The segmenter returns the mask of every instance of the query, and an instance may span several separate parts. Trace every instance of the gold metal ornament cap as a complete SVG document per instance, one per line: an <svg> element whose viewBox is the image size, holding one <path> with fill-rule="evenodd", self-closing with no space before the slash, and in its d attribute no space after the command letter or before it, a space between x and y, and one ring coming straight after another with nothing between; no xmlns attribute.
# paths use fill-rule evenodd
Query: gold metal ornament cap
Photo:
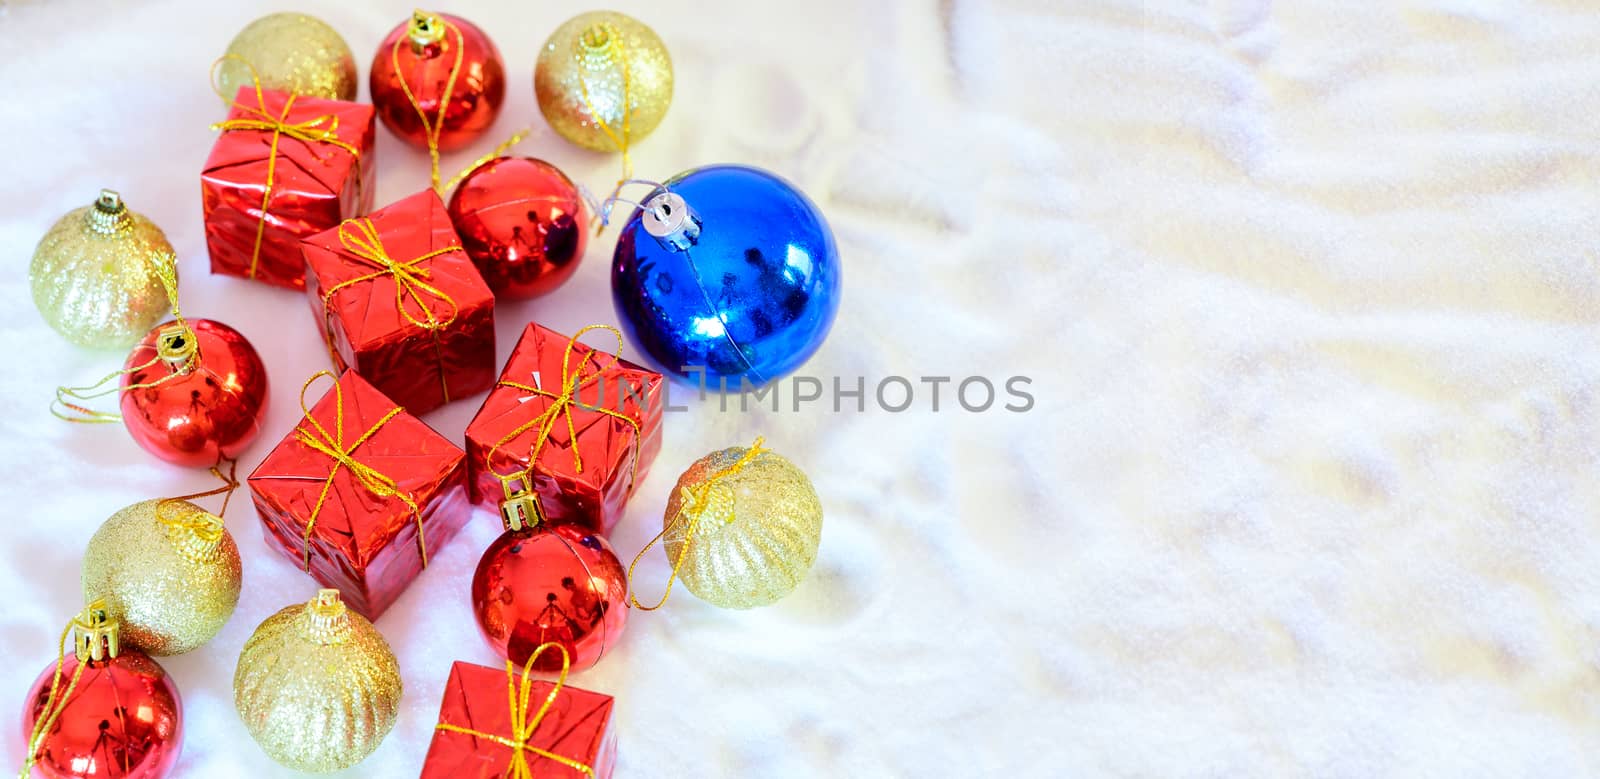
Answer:
<svg viewBox="0 0 1600 779"><path fill-rule="evenodd" d="M47 325L78 346L101 349L125 349L135 343L158 322L171 305L160 275L168 271L176 278L176 254L163 232L145 217L128 208L117 192L104 189L92 204L66 213L49 229L37 245L28 270L34 303Z"/></svg>
<svg viewBox="0 0 1600 779"><path fill-rule="evenodd" d="M128 506L112 515L100 526L86 547L81 568L81 583L86 602L102 598L109 612L121 623L121 642L156 656L180 654L200 647L216 635L233 615L241 590L242 568L237 546L219 517L186 500L148 500Z"/></svg>
<svg viewBox="0 0 1600 779"><path fill-rule="evenodd" d="M763 450L736 472L722 474L746 455L746 447L732 447L704 456L683 473L674 488L665 513L663 542L669 562L684 554L679 576L684 585L699 598L722 608L745 609L769 605L788 595L806 577L816 558L823 518L822 505L806 474L781 455ZM673 522L680 511L694 511L699 517L691 543L685 544L688 527L684 521ZM699 494L705 495L700 505L691 505Z"/></svg>
<svg viewBox="0 0 1600 779"><path fill-rule="evenodd" d="M396 723L403 690L398 663L385 639L367 619L345 607L336 590L324 589L308 602L287 607L261 623L242 650L234 678L235 707L251 735L268 755L285 767L308 772L337 771L356 765L374 751Z"/></svg>
<svg viewBox="0 0 1600 779"><path fill-rule="evenodd" d="M595 151L621 151L619 143L636 143L656 128L664 117L672 100L674 76L671 59L666 47L653 30L633 17L610 11L595 11L574 16L552 33L541 50L535 67L535 90L540 109L551 127L570 142Z"/></svg>
<svg viewBox="0 0 1600 779"><path fill-rule="evenodd" d="M338 32L317 17L295 12L273 13L255 20L240 31L230 43L224 55L236 55L239 59L227 58L219 65L217 77L219 90L228 104L233 102L240 87L252 85L251 66L255 69L263 88L288 91L307 96L350 101L357 96L356 66L350 49Z"/></svg>
<svg viewBox="0 0 1600 779"><path fill-rule="evenodd" d="M407 29L407 36L415 53L420 54L428 47L438 43L443 39L446 33L446 26L441 18L435 13L418 9L414 12Z"/></svg>
<svg viewBox="0 0 1600 779"><path fill-rule="evenodd" d="M120 654L119 633L119 624L110 614L104 601L97 599L88 604L72 622L72 628L75 656L81 662L99 661L114 658Z"/></svg>

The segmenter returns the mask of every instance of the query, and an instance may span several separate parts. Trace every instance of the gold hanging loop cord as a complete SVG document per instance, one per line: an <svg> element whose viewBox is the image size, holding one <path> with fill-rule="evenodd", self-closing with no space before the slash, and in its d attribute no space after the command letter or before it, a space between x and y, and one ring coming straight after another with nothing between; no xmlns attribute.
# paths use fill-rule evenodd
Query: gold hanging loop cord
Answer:
<svg viewBox="0 0 1600 779"><path fill-rule="evenodd" d="M218 462L209 468L209 472L221 482L222 486L208 490L160 499L154 512L158 521L170 528L188 531L205 544L214 544L220 541L224 528L223 519L232 497L240 485L236 475L237 459L219 455ZM174 504L217 495L223 496L221 509L214 514L206 513L197 516L189 512L178 514L172 510Z"/></svg>
<svg viewBox="0 0 1600 779"><path fill-rule="evenodd" d="M588 765L530 744L535 732L554 705L564 686L570 670L570 656L563 645L553 642L547 642L537 647L524 664L519 682L515 665L507 659L508 698L512 733L511 737L471 729L447 723L438 723L435 730L465 735L489 741L511 749L513 754L507 775L511 779L533 779L533 771L528 754L554 761L592 778L595 771ZM562 663L559 675L537 710L530 713L532 698L532 670L537 659L546 651L553 649L561 653Z"/></svg>
<svg viewBox="0 0 1600 779"><path fill-rule="evenodd" d="M622 35L613 25L601 22L590 26L579 35L573 47L573 55L577 63L580 94L586 108L598 127L622 154L622 174L619 178L619 184L633 177L630 151L631 135L631 119L634 112L631 78L631 69L628 58L622 48ZM623 97L619 127L613 128L597 111L591 97L584 73L589 60L596 57L612 60L620 72Z"/></svg>
<svg viewBox="0 0 1600 779"><path fill-rule="evenodd" d="M655 537L633 559L628 568L629 593L628 600L632 607L645 611L653 611L665 605L695 536L700 523L714 503L712 493L722 480L740 472L758 456L768 451L764 446L764 438L758 436L753 443L739 459L692 488L687 486L681 488L679 510ZM685 525L683 542L676 557L673 561L664 592L655 605L647 606L640 603L633 591L634 569L647 552L655 545L663 540L668 532L679 525Z"/></svg>
<svg viewBox="0 0 1600 779"><path fill-rule="evenodd" d="M154 270L171 303L174 321L159 331L153 356L143 364L111 372L92 384L76 387L58 386L50 406L51 414L67 422L94 424L121 422L120 414L95 409L85 404L100 398L133 390L157 387L198 367L200 357L196 335L183 316L179 301L175 259L172 263L156 263ZM125 376L150 369L163 362L171 369L167 374L151 381L120 386L120 380Z"/></svg>
<svg viewBox="0 0 1600 779"><path fill-rule="evenodd" d="M29 779L38 758L45 736L49 734L64 710L89 662L116 657L119 652L117 636L118 623L109 617L103 600L95 600L70 621L62 632L58 642L58 656L45 704L27 738L25 758L18 775L20 779ZM65 686L62 685L68 638L74 637L74 653L78 662Z"/></svg>
<svg viewBox="0 0 1600 779"><path fill-rule="evenodd" d="M464 59L464 35L455 25L437 15L420 10L415 10L409 26L409 35L397 38L391 48L391 64L407 100L416 111L422 123L430 159L430 178L432 189L442 194L439 167L439 139ZM402 44L420 41L439 44L447 52L451 47L449 38L454 35L454 60L447 77L444 90L439 102L437 116L431 121L402 72L399 56Z"/></svg>
<svg viewBox="0 0 1600 779"><path fill-rule="evenodd" d="M443 197L445 193L451 191L463 180L473 172L484 165L502 156L510 149L523 141L534 130L531 126L520 129L507 139L498 145L489 153L478 158L450 179L438 192Z"/></svg>

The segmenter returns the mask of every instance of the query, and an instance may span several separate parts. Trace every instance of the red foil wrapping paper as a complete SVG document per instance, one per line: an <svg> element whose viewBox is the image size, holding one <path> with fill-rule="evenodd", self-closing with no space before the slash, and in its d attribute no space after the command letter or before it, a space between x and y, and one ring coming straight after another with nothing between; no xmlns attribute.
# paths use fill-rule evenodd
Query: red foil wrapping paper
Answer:
<svg viewBox="0 0 1600 779"><path fill-rule="evenodd" d="M259 103L255 86L241 87L201 175L204 225L212 272L250 278L293 289L304 288L305 267L299 244L302 238L336 226L342 220L370 210L376 183L374 110L371 105L293 95L275 90L262 90ZM264 116L314 137L326 132L359 151L358 156L337 144L261 127ZM270 192L263 210L263 195L268 189L270 167Z"/></svg>
<svg viewBox="0 0 1600 779"><path fill-rule="evenodd" d="M534 424L556 401L550 396L507 385L519 384L559 394L563 385L579 387L569 408L576 437L570 434L564 412L549 425L549 434L532 466L531 482L545 521L551 524L574 524L607 536L623 514L624 506L660 449L663 402L662 375L581 343L574 347L567 370L570 375L563 383L563 360L571 338L531 322L521 336L496 384L466 429L469 477L473 502L495 512L506 494L501 478L528 469L530 456L538 440L540 425ZM638 426L599 411L595 407L607 408L633 420ZM523 432L496 446L521 427Z"/></svg>
<svg viewBox="0 0 1600 779"><path fill-rule="evenodd" d="M306 288L319 327L339 370L353 369L410 412L420 414L490 387L494 382L495 353L493 295L466 254L438 195L430 189L305 239L301 246L307 267Z"/></svg>
<svg viewBox="0 0 1600 779"><path fill-rule="evenodd" d="M613 774L617 749L615 730L611 726L612 697L563 684L554 702L538 722L526 744L590 767L596 779L609 779ZM530 773L513 773L517 750L501 741L437 728L422 766L420 779L456 779L527 776L537 779L586 778L586 773L524 748L520 751ZM515 742L513 700L507 685L521 683L519 678L508 679L508 671L456 661L447 680L439 714L438 724L482 733ZM554 683L543 681L532 681L526 716L531 716L544 703Z"/></svg>
<svg viewBox="0 0 1600 779"><path fill-rule="evenodd" d="M337 588L347 606L375 621L424 568L424 550L429 560L460 531L470 516L461 449L402 409L354 372L346 372L309 412L308 416L273 449L247 479L268 542L304 569L309 548L309 574L323 586ZM393 494L385 495L351 468L303 441L306 434L345 452L351 460L392 485ZM425 544L418 542L418 515Z"/></svg>

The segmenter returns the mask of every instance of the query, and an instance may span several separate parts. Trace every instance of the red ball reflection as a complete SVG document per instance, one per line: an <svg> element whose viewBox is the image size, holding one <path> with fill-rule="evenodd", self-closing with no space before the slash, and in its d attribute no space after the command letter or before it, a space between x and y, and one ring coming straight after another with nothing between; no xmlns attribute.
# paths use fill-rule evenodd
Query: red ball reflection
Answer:
<svg viewBox="0 0 1600 779"><path fill-rule="evenodd" d="M498 50L488 36L474 24L455 16L439 13L433 17L444 23L442 30L436 30L437 42L414 45L417 20L401 23L382 41L373 59L369 80L371 98L381 121L399 137L418 147L428 148L427 131L418 110L418 105L431 126L437 120L448 87L449 97L437 143L442 152L466 146L491 126L501 107L505 91L504 67ZM451 76L460 54L460 66L451 85ZM417 106L407 97L402 82L409 88Z"/></svg>
<svg viewBox="0 0 1600 779"><path fill-rule="evenodd" d="M472 584L473 609L482 633L498 653L521 666L538 646L548 641L565 647L575 671L590 667L619 640L627 618L625 570L605 539L574 526L564 525L506 532L487 549L479 563ZM560 671L560 653L545 652L533 667L547 671Z"/></svg>
<svg viewBox="0 0 1600 779"><path fill-rule="evenodd" d="M534 158L501 157L482 165L462 180L449 201L448 212L467 252L498 299L525 299L549 293L573 275L586 249L589 214L573 182L555 166Z"/></svg>
<svg viewBox="0 0 1600 779"><path fill-rule="evenodd" d="M127 648L116 658L87 662L61 713L45 734L38 751L33 774L49 777L94 777L104 779L156 779L167 776L179 758L182 744L181 701L175 685L162 667L144 654ZM22 720L24 740L30 735L39 717L45 713L56 665L50 662L26 694ZM64 689L81 661L69 653L63 665L61 685Z"/></svg>
<svg viewBox="0 0 1600 779"><path fill-rule="evenodd" d="M125 363L121 409L125 426L139 446L171 463L200 467L214 465L221 456L234 457L255 438L267 403L268 389L265 367L251 344L237 331L213 320L187 320L196 338L196 363L186 371L174 369L158 358L158 344L173 322L159 324L135 347Z"/></svg>

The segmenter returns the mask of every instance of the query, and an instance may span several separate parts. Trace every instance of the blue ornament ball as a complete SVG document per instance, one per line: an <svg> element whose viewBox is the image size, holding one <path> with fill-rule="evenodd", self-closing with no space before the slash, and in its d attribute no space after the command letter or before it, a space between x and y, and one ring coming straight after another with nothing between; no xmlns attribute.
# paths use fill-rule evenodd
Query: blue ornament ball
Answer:
<svg viewBox="0 0 1600 779"><path fill-rule="evenodd" d="M842 274L836 244L828 223L812 201L781 177L751 166L715 165L689 170L666 181L651 192L622 228L615 250L611 278L615 306L622 325L659 371L714 389L730 391L763 386L797 369L821 346L837 314Z"/></svg>

